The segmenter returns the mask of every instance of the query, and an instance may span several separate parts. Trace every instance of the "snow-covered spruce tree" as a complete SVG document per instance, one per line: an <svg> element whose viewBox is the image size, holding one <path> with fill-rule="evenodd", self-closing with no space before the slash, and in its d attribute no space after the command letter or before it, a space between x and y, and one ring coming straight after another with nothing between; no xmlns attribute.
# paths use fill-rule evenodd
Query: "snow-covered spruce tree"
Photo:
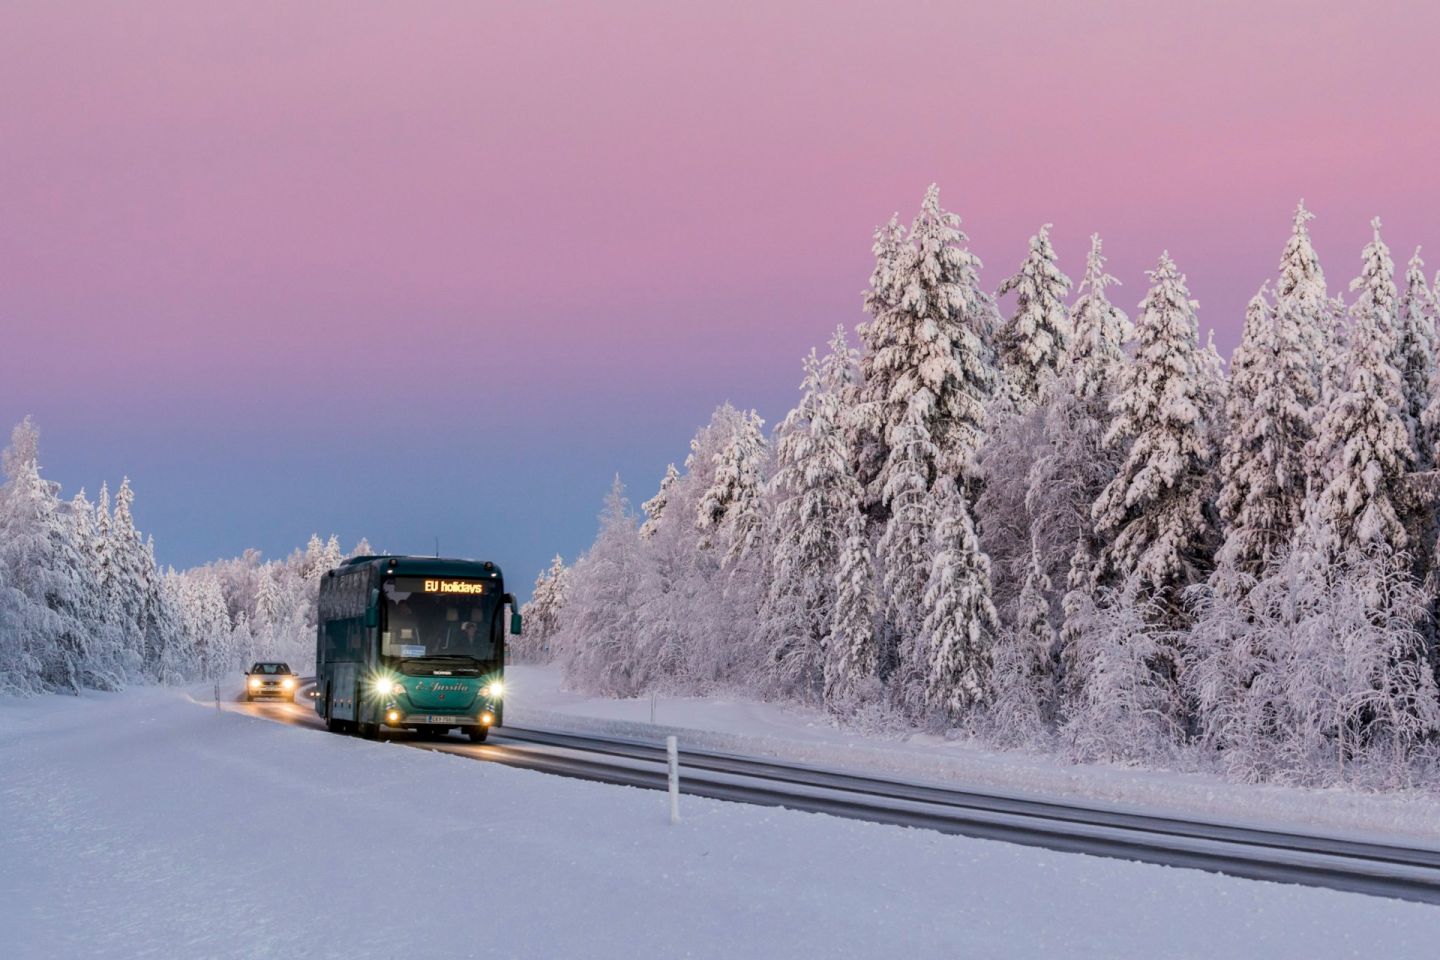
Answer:
<svg viewBox="0 0 1440 960"><path fill-rule="evenodd" d="M1423 271L1424 265L1418 246L1407 266L1404 291L1399 301L1398 314L1399 343L1398 347L1403 403L1402 412L1414 439L1417 470L1429 470L1435 467L1434 450L1427 442L1423 425L1424 414L1432 399L1431 386L1436 377L1436 311L1434 301Z"/></svg>
<svg viewBox="0 0 1440 960"><path fill-rule="evenodd" d="M134 523L132 509L134 494L126 476L115 494L113 514L109 526L109 541L106 552L109 563L106 602L115 621L126 637L128 646L152 672L157 664L156 652L142 647L141 643L144 632L144 605L150 579L156 575L147 557L144 542Z"/></svg>
<svg viewBox="0 0 1440 960"><path fill-rule="evenodd" d="M1225 409L1229 394L1229 383L1226 376L1224 359L1221 355L1215 342L1215 334L1213 328L1207 331L1206 345L1201 352L1201 387L1199 397L1205 411L1221 411ZM1228 425L1224 417L1211 414L1206 417L1206 423L1211 432L1212 448L1218 451L1223 447Z"/></svg>
<svg viewBox="0 0 1440 960"><path fill-rule="evenodd" d="M53 486L41 478L36 460L34 452L17 443L6 452L5 470L13 471L0 499L0 567L5 568L7 582L25 598L26 634L22 640L39 671L27 682L46 690L79 691L90 652L90 638L80 617L84 595L95 586L84 581L84 564Z"/></svg>
<svg viewBox="0 0 1440 960"><path fill-rule="evenodd" d="M1364 274L1351 285L1361 293L1353 305L1345 387L1332 396L1310 448L1310 456L1322 465L1323 483L1316 505L1320 518L1338 545L1383 545L1387 556L1398 558L1412 546L1405 519L1416 513L1404 480L1413 463L1413 453L1402 412L1403 398L1400 373L1393 363L1393 284L1386 284L1383 270L1389 255L1379 238L1376 220L1376 239L1366 248Z"/></svg>
<svg viewBox="0 0 1440 960"><path fill-rule="evenodd" d="M783 690L805 697L823 697L824 650L833 614L837 565L853 503L860 494L850 469L842 415L842 395L852 380L856 358L839 327L823 362L812 350L806 361L801 400L776 430L776 469L767 490L773 505L769 538L771 549L766 597L760 613L759 631Z"/></svg>
<svg viewBox="0 0 1440 960"><path fill-rule="evenodd" d="M1092 510L1097 534L1108 541L1098 559L1111 582L1137 577L1138 589L1153 595L1171 625L1182 621L1181 591L1209 574L1216 536L1209 500L1211 489L1210 473L1214 458L1205 400L1207 367L1199 347L1195 312L1184 279L1166 252L1150 275L1153 284L1139 308L1136 354L1111 405L1113 418L1105 442L1129 447L1115 478L1103 489Z"/></svg>
<svg viewBox="0 0 1440 960"><path fill-rule="evenodd" d="M932 557L931 544L935 523L934 505L929 489L936 452L925 425L923 407L917 402L892 438L892 460L883 494L889 516L877 548L877 557L883 573L884 610L888 631L882 635L880 664L883 677L896 666L897 643L912 642L918 637L924 621L924 598L930 575Z"/></svg>
<svg viewBox="0 0 1440 960"><path fill-rule="evenodd" d="M638 613L636 585L642 578L644 564L636 522L618 475L606 499L597 540L573 568L569 601L561 614L560 627L552 641L564 666L567 683L580 690L611 697L632 697L643 691L652 680L654 664L644 662L637 648L636 624Z"/></svg>
<svg viewBox="0 0 1440 960"><path fill-rule="evenodd" d="M732 565L746 559L761 543L764 529L762 503L768 449L763 430L763 420L752 410L735 418L732 435L715 457L713 477L699 504L697 522L711 544L717 540L724 552L726 564Z"/></svg>
<svg viewBox="0 0 1440 960"><path fill-rule="evenodd" d="M127 646L122 632L110 619L108 606L100 586L102 572L95 548L98 538L96 527L97 510L89 501L82 488L70 502L67 516L69 541L74 551L84 589L77 599L75 614L88 638L89 653L81 669L81 685L92 689L115 690L123 687L127 676L139 673L139 657Z"/></svg>
<svg viewBox="0 0 1440 960"><path fill-rule="evenodd" d="M1092 235L1086 270L1071 315L1074 326L1073 338L1058 375L1042 393L1044 433L1039 452L1026 478L1026 507L1031 519L1030 535L1043 571L1052 584L1063 584L1066 599L1062 599L1061 664L1062 677L1068 658L1064 652L1073 638L1068 615L1076 603L1068 595L1092 588L1096 561L1105 544L1096 534L1091 511L1102 490L1113 480L1126 453L1119 444L1107 445L1104 441L1110 418L1109 406L1121 383L1127 361L1123 347L1132 334L1129 319L1107 298L1106 287L1119 282L1107 273L1099 235Z"/></svg>
<svg viewBox="0 0 1440 960"><path fill-rule="evenodd" d="M107 483L102 482L98 500L94 507L93 534L91 549L100 599L105 608L106 619L120 629L122 618L114 603L115 590L115 559L111 554L113 542L111 504Z"/></svg>
<svg viewBox="0 0 1440 960"><path fill-rule="evenodd" d="M1097 412L1107 412L1109 395L1115 390L1126 362L1124 345L1130 338L1132 331L1127 315L1110 301L1105 291L1110 285L1119 285L1119 280L1106 273L1102 242L1099 234L1092 234L1085 272L1070 312L1073 330L1062 373L1070 379L1069 390L1085 401L1107 401L1107 405L1096 407Z"/></svg>
<svg viewBox="0 0 1440 960"><path fill-rule="evenodd" d="M640 528L641 538L648 539L654 535L669 503L670 490L680 475L674 463L669 463L656 495L642 504L642 509L646 517Z"/></svg>
<svg viewBox="0 0 1440 960"><path fill-rule="evenodd" d="M1043 734L1055 711L1054 667L1057 638L1050 616L1051 584L1043 569L1039 549L1032 547L1030 563L1018 599L1014 621L999 629L994 646L993 661L993 701L985 718L992 738L1004 745L1023 745L1033 742Z"/></svg>
<svg viewBox="0 0 1440 960"><path fill-rule="evenodd" d="M1013 291L1016 295L1015 314L997 334L998 348L1011 403L1019 411L1037 403L1043 382L1055 373L1068 347L1071 331L1065 302L1072 282L1058 268L1056 255L1049 238L1050 224L1045 224L1029 242L1029 253L1018 273L1002 282L997 293L1002 296Z"/></svg>
<svg viewBox="0 0 1440 960"><path fill-rule="evenodd" d="M0 469L9 480L14 480L26 463L38 463L40 431L28 414L20 423L16 424L12 430L10 444L0 454Z"/></svg>
<svg viewBox="0 0 1440 960"><path fill-rule="evenodd" d="M885 286L866 299L873 318L861 331L867 351L862 359L861 404L870 404L872 422L884 440L885 456L876 475L859 477L881 501L900 456L898 439L912 408L917 409L935 450L935 462L925 468L929 476L952 476L972 485L977 473L972 459L983 438L985 406L996 390L995 360L989 342L993 338L996 314L993 300L979 289L977 272L981 262L962 245L968 240L959 227L959 217L940 208L938 188L932 184L904 243L884 255L892 258L886 271L876 270Z"/></svg>
<svg viewBox="0 0 1440 960"><path fill-rule="evenodd" d="M880 513L880 477L890 454L886 438L890 391L894 384L895 372L875 369L875 359L882 354L891 359L898 335L905 331L896 314L902 291L897 280L903 255L909 249L897 212L887 223L876 228L871 249L875 260L868 288L863 295L863 310L872 318L857 325L857 333L862 346L859 383L855 398L853 422L848 425L853 470L866 492L865 506L868 513Z"/></svg>
<svg viewBox="0 0 1440 960"><path fill-rule="evenodd" d="M1239 572L1254 578L1263 573L1271 559L1287 549L1303 519L1307 482L1306 446L1311 436L1313 405L1317 402L1311 357L1306 354L1305 318L1293 298L1281 300L1272 310L1263 289L1249 302L1243 339L1236 351L1226 411L1230 426L1221 461L1221 487L1216 506L1225 525L1225 539L1219 555Z"/></svg>
<svg viewBox="0 0 1440 960"><path fill-rule="evenodd" d="M1276 308L1287 307L1300 334L1303 354L1308 360L1312 389L1308 391L1318 399L1322 397L1326 363L1332 349L1330 333L1331 312L1324 274L1308 230L1308 224L1315 216L1305 208L1303 198L1298 204L1292 220L1292 231L1282 251L1275 293Z"/></svg>
<svg viewBox="0 0 1440 960"><path fill-rule="evenodd" d="M22 592L9 585L7 569L0 563L0 694L15 695L27 695L43 692L39 680L41 665L32 647L33 639L48 632L46 622L55 616L49 609L32 604Z"/></svg>
<svg viewBox="0 0 1440 960"><path fill-rule="evenodd" d="M1343 392L1348 386L1348 372L1347 367L1350 345L1349 310L1343 298L1337 295L1329 301L1326 323L1328 342L1323 358L1324 367L1321 380L1321 402L1315 407L1316 427L1318 432L1318 420L1323 418L1325 411L1338 393ZM1324 479L1312 474L1312 484L1318 488Z"/></svg>
<svg viewBox="0 0 1440 960"><path fill-rule="evenodd" d="M1151 762L1171 757L1182 733L1180 693L1174 681L1153 669L1157 660L1168 657L1177 644L1160 625L1168 614L1149 597L1150 591L1137 570L1116 586L1076 594L1073 688L1078 694L1070 701L1060 734L1075 759L1129 762Z"/></svg>
<svg viewBox="0 0 1440 960"><path fill-rule="evenodd" d="M1381 220L1377 217L1371 220L1372 238L1362 251L1362 267L1360 275L1351 281L1350 290L1356 295L1351 307L1351 314L1362 313L1369 317L1374 330L1387 347L1389 364L1398 372L1402 367L1403 361L1398 313L1398 294L1395 282L1394 263L1388 246L1381 237Z"/></svg>
<svg viewBox="0 0 1440 960"><path fill-rule="evenodd" d="M829 639L825 649L823 701L829 710L839 716L854 717L861 708L877 706L881 692L879 677L879 601L876 589L878 578L858 494L852 499L846 520L846 533L836 570L835 595Z"/></svg>
<svg viewBox="0 0 1440 960"><path fill-rule="evenodd" d="M154 593L147 595L147 605L151 611L147 618L146 646L147 658L153 654L157 659L151 668L160 683L175 684L194 679L202 674L203 667L200 652L192 646L185 628L184 617L183 578L171 567L157 577Z"/></svg>
<svg viewBox="0 0 1440 960"><path fill-rule="evenodd" d="M1091 530L1090 510L1101 489L1114 475L1116 455L1100 449L1113 379L1123 362L1124 317L1104 298L1103 287L1114 280L1105 274L1098 238L1094 238L1085 281L1101 293L1084 295L1076 306L1089 314L1077 319L1087 327L1077 341L1079 352L1072 358L1068 345L1054 374L1047 366L1038 382L1039 404L1024 400L1009 406L992 404L990 432L979 456L985 485L974 505L983 545L995 572L994 598L1005 622L1013 623L1014 605L1030 564L1032 548L1038 539L1047 580L1063 584L1081 532ZM1093 430L1093 436L1076 438L1074 430ZM1052 293L1064 292L1059 283Z"/></svg>
<svg viewBox="0 0 1440 960"><path fill-rule="evenodd" d="M198 676L213 681L241 669L240 652L231 647L233 628L218 580L210 571L201 568L176 575L175 592L181 635L190 650Z"/></svg>
<svg viewBox="0 0 1440 960"><path fill-rule="evenodd" d="M991 700L991 658L999 620L990 599L990 571L988 558L982 552L966 500L951 477L942 477L934 487L935 514L934 555L922 602L923 619L920 630L913 640L902 645L901 676L909 683L920 678L918 702L913 686L904 700L913 714L932 720L943 718L958 720Z"/></svg>
<svg viewBox="0 0 1440 960"><path fill-rule="evenodd" d="M552 658L551 641L555 633L568 597L570 573L561 556L557 554L553 559L550 567L537 576L531 600L522 607L523 633L515 646L518 659L534 662L547 662Z"/></svg>

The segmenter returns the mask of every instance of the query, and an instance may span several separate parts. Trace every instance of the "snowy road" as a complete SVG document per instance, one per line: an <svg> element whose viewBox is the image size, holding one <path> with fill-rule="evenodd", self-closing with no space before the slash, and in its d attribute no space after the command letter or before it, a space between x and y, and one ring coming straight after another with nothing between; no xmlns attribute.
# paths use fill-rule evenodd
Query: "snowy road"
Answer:
<svg viewBox="0 0 1440 960"><path fill-rule="evenodd" d="M1440 937L1440 906L1038 849L753 805L684 797L681 823L671 826L659 795L317 731L301 706L225 704L224 712L181 691L141 689L115 693L0 701L0 955L9 958L385 958L420 951L433 956L613 960L752 957L1089 958L1104 960L1259 957L1275 960L1433 957ZM558 747L497 743L491 753L562 752ZM475 748L455 740L446 750L464 755Z"/></svg>
<svg viewBox="0 0 1440 960"><path fill-rule="evenodd" d="M1440 851L1131 813L983 793L709 751L682 749L682 791L690 795L794 809L1072 852L1214 871L1238 877L1288 882L1440 905ZM490 742L478 745L457 738L421 739L407 732L385 734L393 742L526 769L595 781L664 790L664 748L634 740L508 727L493 731ZM238 705L247 712L281 722L324 729L308 700L298 703L262 702Z"/></svg>

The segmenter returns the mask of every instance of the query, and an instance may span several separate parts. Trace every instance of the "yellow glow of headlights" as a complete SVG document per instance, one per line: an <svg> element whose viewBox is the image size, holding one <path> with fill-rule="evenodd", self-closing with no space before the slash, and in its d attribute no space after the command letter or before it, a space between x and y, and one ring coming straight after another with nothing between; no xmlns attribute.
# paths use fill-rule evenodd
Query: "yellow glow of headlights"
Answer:
<svg viewBox="0 0 1440 960"><path fill-rule="evenodd" d="M381 677L375 683L375 688L376 692L383 696L387 696L396 691L397 685L393 681L386 677Z"/></svg>
<svg viewBox="0 0 1440 960"><path fill-rule="evenodd" d="M482 726L489 726L493 724L494 718L492 714L488 712L484 712L479 716L479 721Z"/></svg>
<svg viewBox="0 0 1440 960"><path fill-rule="evenodd" d="M500 681L494 681L487 686L486 691L487 695L493 698L498 698L502 696L504 691L504 684Z"/></svg>
<svg viewBox="0 0 1440 960"><path fill-rule="evenodd" d="M251 678L249 681L249 686L252 688L259 688L261 685L261 681L257 678Z"/></svg>
<svg viewBox="0 0 1440 960"><path fill-rule="evenodd" d="M386 718L388 723L398 723L400 719L400 713L396 710L391 710L387 712Z"/></svg>
<svg viewBox="0 0 1440 960"><path fill-rule="evenodd" d="M282 688L286 690L293 689L295 684L293 679L289 678L285 678L282 682Z"/></svg>

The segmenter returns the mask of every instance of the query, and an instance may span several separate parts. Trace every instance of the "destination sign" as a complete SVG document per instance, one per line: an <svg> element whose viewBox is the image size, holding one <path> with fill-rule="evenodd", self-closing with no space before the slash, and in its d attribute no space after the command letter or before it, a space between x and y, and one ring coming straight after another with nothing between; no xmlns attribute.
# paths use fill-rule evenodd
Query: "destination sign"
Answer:
<svg viewBox="0 0 1440 960"><path fill-rule="evenodd" d="M401 592L464 596L482 596L486 594L490 585L484 581L442 578L397 578L395 584L396 589Z"/></svg>

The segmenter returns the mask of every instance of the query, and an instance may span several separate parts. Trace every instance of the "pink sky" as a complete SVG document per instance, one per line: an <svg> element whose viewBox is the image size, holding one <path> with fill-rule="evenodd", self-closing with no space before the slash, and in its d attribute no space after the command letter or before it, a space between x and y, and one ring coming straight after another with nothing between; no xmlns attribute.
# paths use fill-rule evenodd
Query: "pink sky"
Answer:
<svg viewBox="0 0 1440 960"><path fill-rule="evenodd" d="M1295 200L1305 197L1332 291L1355 275L1370 216L1381 214L1398 262L1427 239L1440 267L1439 7L1429 3L1033 3L471 3L10 4L0 16L0 315L8 333L0 364L0 415L38 414L70 486L124 470L167 492L175 470L194 469L187 485L206 488L259 461L319 492L345 480L326 469L325 438L346 443L373 423L341 415L332 398L365 389L383 411L421 392L452 415L475 408L468 370L483 373L485 422L473 436L507 438L520 479L492 490L511 499L539 549L572 551L586 540L603 480L618 466L632 476L638 501L715 402L729 398L777 420L794 391L800 353L858 314L872 228L897 209L908 219L931 180L964 221L992 288L1017 265L1029 233L1049 221L1064 270L1078 278L1086 235L1101 231L1128 310L1143 296L1144 270L1168 247L1226 350L1234 343L1244 302L1274 269ZM239 548L246 529L198 529L150 504L149 520L186 561ZM524 501L524 473L562 477L567 514ZM369 530L378 505L362 497L329 520ZM228 451L212 464L186 459L221 428ZM280 541L311 518L280 516L255 539ZM436 446L450 455L447 426L431 418Z"/></svg>

